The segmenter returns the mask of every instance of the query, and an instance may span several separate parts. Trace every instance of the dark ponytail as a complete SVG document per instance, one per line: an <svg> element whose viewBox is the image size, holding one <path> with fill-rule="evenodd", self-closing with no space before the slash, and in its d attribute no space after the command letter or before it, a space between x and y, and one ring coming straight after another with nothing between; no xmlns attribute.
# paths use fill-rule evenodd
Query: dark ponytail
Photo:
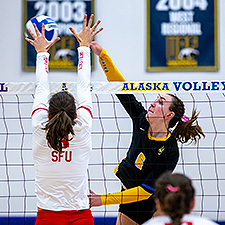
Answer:
<svg viewBox="0 0 225 225"><path fill-rule="evenodd" d="M69 93L67 92L58 92L52 96L49 102L49 120L44 129L45 131L46 129L46 137L49 147L50 147L58 151L62 151L62 140L65 139L68 141L72 140L74 133L73 126L75 123L74 119L76 118L76 111L75 100L73 96ZM70 133L72 136L69 140L68 136Z"/></svg>
<svg viewBox="0 0 225 225"><path fill-rule="evenodd" d="M173 129L173 134L176 139L182 143L187 143L188 141L196 143L199 138L200 140L201 136L205 137L205 135L198 123L197 120L199 113L196 109L192 109L192 115L190 119L186 121L183 121L182 118L183 117L185 112L185 108L183 103L177 96L170 94L169 94L172 98L172 102L169 108L169 110L175 113L174 117L170 120L168 129L169 128L171 128L175 127L174 131Z"/></svg>
<svg viewBox="0 0 225 225"><path fill-rule="evenodd" d="M190 213L191 209L191 205L194 198L195 192L195 191L192 185L192 181L189 178L182 174L177 173L171 174L170 172L166 172L157 179L155 186L155 198L159 199L163 212L171 217L172 221L172 225L179 225L181 224L181 220L184 214Z"/></svg>

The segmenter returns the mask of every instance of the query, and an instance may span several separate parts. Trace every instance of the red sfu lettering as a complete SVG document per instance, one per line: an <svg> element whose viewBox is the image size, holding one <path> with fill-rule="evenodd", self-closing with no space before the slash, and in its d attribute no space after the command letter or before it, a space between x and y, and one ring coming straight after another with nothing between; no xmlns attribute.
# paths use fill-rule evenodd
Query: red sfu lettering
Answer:
<svg viewBox="0 0 225 225"><path fill-rule="evenodd" d="M83 68L83 52L80 52L79 58L79 62L78 69L79 70Z"/></svg>
<svg viewBox="0 0 225 225"><path fill-rule="evenodd" d="M185 225L193 225L193 223L191 222L186 221L182 221L182 223L180 224ZM165 225L171 225L171 223L165 223Z"/></svg>
<svg viewBox="0 0 225 225"><path fill-rule="evenodd" d="M46 57L43 58L44 62L45 68L46 73L50 72L48 70L48 58Z"/></svg>
<svg viewBox="0 0 225 225"><path fill-rule="evenodd" d="M55 150L51 152L52 160L51 158L52 162L62 162L63 158L65 160L63 161L70 162L72 161L72 151L65 151L59 152Z"/></svg>

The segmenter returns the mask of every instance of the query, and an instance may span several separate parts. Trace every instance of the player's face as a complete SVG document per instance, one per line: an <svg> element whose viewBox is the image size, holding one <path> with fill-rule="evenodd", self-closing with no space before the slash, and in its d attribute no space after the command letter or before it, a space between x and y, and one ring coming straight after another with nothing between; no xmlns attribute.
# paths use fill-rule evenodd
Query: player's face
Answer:
<svg viewBox="0 0 225 225"><path fill-rule="evenodd" d="M150 123L154 122L154 121L158 123L162 122L164 123L166 118L166 120L171 119L170 115L173 113L169 110L169 108L172 102L172 96L166 94L164 95L159 95L156 100L152 103L148 109L146 116L147 121Z"/></svg>

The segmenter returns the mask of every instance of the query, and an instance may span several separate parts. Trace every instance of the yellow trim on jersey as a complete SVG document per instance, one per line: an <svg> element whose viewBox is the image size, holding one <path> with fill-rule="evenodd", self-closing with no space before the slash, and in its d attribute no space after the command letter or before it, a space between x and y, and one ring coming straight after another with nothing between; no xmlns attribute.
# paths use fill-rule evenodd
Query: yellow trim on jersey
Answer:
<svg viewBox="0 0 225 225"><path fill-rule="evenodd" d="M168 132L167 136L163 137L152 137L150 133L150 128L148 131L148 136L149 140L161 141L165 141L170 138L171 134L172 133Z"/></svg>
<svg viewBox="0 0 225 225"><path fill-rule="evenodd" d="M124 157L116 167L115 167L114 171L115 175L118 171L118 169L122 161L126 159Z"/></svg>
<svg viewBox="0 0 225 225"><path fill-rule="evenodd" d="M162 147L158 149L158 155L161 155L165 149L165 146L162 146Z"/></svg>
<svg viewBox="0 0 225 225"><path fill-rule="evenodd" d="M110 82L126 82L125 78L124 78L115 65L109 56L104 48L103 48L99 56L99 61L102 68L107 77L107 80Z"/></svg>
<svg viewBox="0 0 225 225"><path fill-rule="evenodd" d="M101 203L102 205L121 204L125 204L140 201L148 199L152 194L144 190L142 187L138 186L137 187L128 189L121 192L119 192L111 194L102 194L101 197Z"/></svg>

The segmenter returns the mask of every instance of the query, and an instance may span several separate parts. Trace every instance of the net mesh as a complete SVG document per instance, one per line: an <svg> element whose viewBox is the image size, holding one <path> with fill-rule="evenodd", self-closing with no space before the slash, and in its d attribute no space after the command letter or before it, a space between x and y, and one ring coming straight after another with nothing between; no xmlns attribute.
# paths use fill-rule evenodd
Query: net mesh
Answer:
<svg viewBox="0 0 225 225"><path fill-rule="evenodd" d="M34 190L34 169L32 151L32 146L31 111L34 95L34 84L24 84L18 83L12 85L11 91L0 93L0 217L23 216L36 216L36 200ZM225 221L225 173L225 157L224 150L225 146L224 142L225 138L225 96L222 91L215 92L181 93L177 92L176 95L183 100L186 108L186 115L190 117L193 107L197 107L200 112L198 121L207 137L198 141L196 145L179 144L180 154L180 158L175 171L183 173L192 178L196 192L196 206L194 212L200 215L206 216L217 221ZM92 142L93 148L88 170L89 184L89 188L97 193L111 193L120 191L121 187L120 183L113 173L114 169L121 159L126 156L126 152L130 144L132 132L132 125L129 117L119 102L115 94L110 88L108 82L107 85L101 84L96 85L103 87L100 91L93 89L93 115ZM117 217L118 205L111 205L92 208L93 217ZM157 96L156 92L148 93L135 93L138 100L142 102L143 106L147 109L150 104ZM60 91L59 84L50 84L53 91L55 86ZM69 91L73 88L76 84L71 84Z"/></svg>

